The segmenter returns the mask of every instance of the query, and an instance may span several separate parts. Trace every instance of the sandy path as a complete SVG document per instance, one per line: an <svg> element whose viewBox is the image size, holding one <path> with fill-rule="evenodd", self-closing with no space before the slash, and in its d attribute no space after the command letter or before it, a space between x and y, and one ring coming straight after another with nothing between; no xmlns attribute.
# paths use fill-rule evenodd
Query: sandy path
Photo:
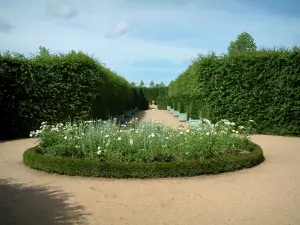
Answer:
<svg viewBox="0 0 300 225"><path fill-rule="evenodd" d="M300 138L281 137L258 135L253 137L253 141L261 145L265 152L266 160L263 164L250 169L218 175L187 178L174 178L151 180L124 180L93 178L71 177L49 174L29 169L22 164L22 152L35 144L33 139L25 139L0 143L0 224L89 224L106 225L115 224L146 225L179 224L196 225L229 224L296 225L300 225ZM179 122L165 111L149 110L143 114L143 120L158 119L176 127Z"/></svg>

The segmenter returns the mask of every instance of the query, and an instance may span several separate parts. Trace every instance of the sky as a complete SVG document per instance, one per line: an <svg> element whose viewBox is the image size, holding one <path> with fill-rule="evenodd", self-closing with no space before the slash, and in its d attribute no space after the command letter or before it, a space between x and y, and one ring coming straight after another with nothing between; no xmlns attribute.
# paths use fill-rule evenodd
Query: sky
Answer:
<svg viewBox="0 0 300 225"><path fill-rule="evenodd" d="M0 0L0 51L7 50L26 54L37 53L39 46L47 47L53 53L59 52L82 51L97 58L101 62L118 74L137 84L142 80L148 85L152 79L155 83L163 82L167 84L181 74L198 54L204 54L213 51L217 53L225 53L230 42L236 39L237 35L245 31L251 34L254 38L258 47L269 47L280 46L291 47L295 45L300 45L300 0L152 0L14 0Z"/></svg>

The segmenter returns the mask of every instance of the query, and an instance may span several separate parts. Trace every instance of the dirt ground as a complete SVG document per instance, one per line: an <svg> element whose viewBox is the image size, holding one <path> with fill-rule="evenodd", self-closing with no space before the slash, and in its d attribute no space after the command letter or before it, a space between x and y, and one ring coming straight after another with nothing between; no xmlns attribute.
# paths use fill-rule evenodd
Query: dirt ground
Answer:
<svg viewBox="0 0 300 225"><path fill-rule="evenodd" d="M300 138L258 135L251 138L263 148L266 158L265 162L254 168L218 175L203 176L188 178L151 179L147 180L131 179L126 180L95 178L72 177L45 173L27 168L22 164L22 153L35 144L35 139L25 139L0 143L0 224L44 224L84 224L107 225L115 224L142 225L185 224L190 225L212 225L217 224L250 225L300 225ZM141 115L141 120L159 119L174 127L178 126L178 120L167 111L149 110Z"/></svg>

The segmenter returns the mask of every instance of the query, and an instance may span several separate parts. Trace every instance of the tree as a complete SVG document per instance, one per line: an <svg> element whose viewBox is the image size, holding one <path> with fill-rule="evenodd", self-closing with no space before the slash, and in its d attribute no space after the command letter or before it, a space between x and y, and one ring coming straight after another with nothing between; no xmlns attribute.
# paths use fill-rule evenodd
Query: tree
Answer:
<svg viewBox="0 0 300 225"><path fill-rule="evenodd" d="M43 57L49 57L50 55L50 50L44 47L40 46L39 49L39 55Z"/></svg>
<svg viewBox="0 0 300 225"><path fill-rule="evenodd" d="M136 86L135 82L131 82L131 85L135 87Z"/></svg>
<svg viewBox="0 0 300 225"><path fill-rule="evenodd" d="M153 81L150 82L150 87L154 87L155 85Z"/></svg>
<svg viewBox="0 0 300 225"><path fill-rule="evenodd" d="M228 53L230 54L240 52L251 52L256 51L257 47L254 39L249 33L245 32L242 33L238 35L236 40L231 42L228 48Z"/></svg>
<svg viewBox="0 0 300 225"><path fill-rule="evenodd" d="M141 80L140 85L140 87L144 87L144 84L143 80Z"/></svg>

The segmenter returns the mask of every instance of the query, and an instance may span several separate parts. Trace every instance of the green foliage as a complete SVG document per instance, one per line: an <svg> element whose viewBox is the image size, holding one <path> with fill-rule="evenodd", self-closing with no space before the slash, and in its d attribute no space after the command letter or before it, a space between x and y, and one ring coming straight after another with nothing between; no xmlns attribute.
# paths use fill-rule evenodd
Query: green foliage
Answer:
<svg viewBox="0 0 300 225"><path fill-rule="evenodd" d="M188 114L191 119L199 119L199 110L198 106L199 107L196 101L195 100L191 102L189 109Z"/></svg>
<svg viewBox="0 0 300 225"><path fill-rule="evenodd" d="M252 143L254 149L250 154L246 154L229 156L223 156L218 158L208 159L190 160L178 162L168 162L146 163L135 162L123 163L118 162L112 163L105 163L95 159L91 159L69 158L57 156L47 156L39 153L39 148L37 147L32 148L24 152L23 159L24 164L32 168L52 173L64 174L72 176L100 177L113 178L151 178L168 177L191 176L195 176L205 174L214 174L233 171L252 167L259 164L264 161L263 153L260 147Z"/></svg>
<svg viewBox="0 0 300 225"><path fill-rule="evenodd" d="M178 100L175 100L174 103L174 110L177 111L178 109Z"/></svg>
<svg viewBox="0 0 300 225"><path fill-rule="evenodd" d="M119 111L124 110L126 101L132 101L131 85L124 78L119 76L101 64L95 59L81 52L72 51L67 54L50 54L49 50L40 46L40 53L27 58L20 54L7 52L0 55L0 107L2 118L2 122L0 134L1 139L21 137L27 136L29 131L37 128L42 121L46 121L53 123L81 119L99 118L106 119L111 115L115 115Z"/></svg>
<svg viewBox="0 0 300 225"><path fill-rule="evenodd" d="M245 32L242 33L238 35L236 40L231 42L228 48L228 52L229 54L245 52L251 52L256 51L256 44L254 39L249 33Z"/></svg>
<svg viewBox="0 0 300 225"><path fill-rule="evenodd" d="M142 79L139 86L140 87L142 87L140 88L144 87L145 84L144 83Z"/></svg>
<svg viewBox="0 0 300 225"><path fill-rule="evenodd" d="M98 158L102 161L107 162L145 162L180 161L188 159L211 158L225 155L240 154L240 151L251 151L248 147L251 142L247 138L248 133L245 128L225 120L220 121L214 125L208 120L203 120L198 130L175 130L163 124L157 123L138 123L138 119L134 119L127 124L120 126L111 120L107 121L89 121L82 123L71 123L52 125L45 123L42 124L39 130L30 133L30 136L38 137L40 141L39 148L41 153L45 155L56 156L91 159Z"/></svg>
<svg viewBox="0 0 300 225"><path fill-rule="evenodd" d="M120 127L113 122L89 121L83 123L50 125L43 123L38 131L31 132L31 136L38 137L40 141L38 146L25 152L23 156L24 163L30 167L46 171L72 175L116 177L157 177L180 176L190 176L211 173L217 173L231 171L256 165L264 160L263 151L248 139L248 133L246 129L226 120L213 124L208 120L203 119L199 129L177 131L159 123L138 123L136 119Z"/></svg>
<svg viewBox="0 0 300 225"><path fill-rule="evenodd" d="M150 85L151 88L155 87L154 81L152 81L151 80Z"/></svg>
<svg viewBox="0 0 300 225"><path fill-rule="evenodd" d="M179 108L180 113L185 113L185 104L182 102L181 101Z"/></svg>
<svg viewBox="0 0 300 225"><path fill-rule="evenodd" d="M298 47L291 50L282 48L271 50L266 49L253 52L245 52L234 54L218 56L213 53L203 56L199 56L198 60L194 61L176 80L171 82L169 86L169 95L170 99L179 99L185 103L186 108L190 109L189 114L190 118L199 118L199 115L204 118L208 118L214 122L224 118L234 121L242 125L246 125L244 121L254 120L258 133L286 135L300 135L300 129L300 52Z"/></svg>
<svg viewBox="0 0 300 225"><path fill-rule="evenodd" d="M168 97L168 88L164 86L159 86L159 91L157 99L157 103L158 109L165 110L167 109Z"/></svg>
<svg viewBox="0 0 300 225"><path fill-rule="evenodd" d="M146 98L144 92L144 88L139 88L141 87L137 88L138 96L138 102L137 106L139 109L140 110L147 110L149 107L149 102Z"/></svg>
<svg viewBox="0 0 300 225"><path fill-rule="evenodd" d="M152 87L148 88L144 87L143 90L145 97L148 102L151 102L153 100L157 101L158 103L160 100L161 104L166 105L167 103L168 91L168 87L162 86L158 86L160 87Z"/></svg>

